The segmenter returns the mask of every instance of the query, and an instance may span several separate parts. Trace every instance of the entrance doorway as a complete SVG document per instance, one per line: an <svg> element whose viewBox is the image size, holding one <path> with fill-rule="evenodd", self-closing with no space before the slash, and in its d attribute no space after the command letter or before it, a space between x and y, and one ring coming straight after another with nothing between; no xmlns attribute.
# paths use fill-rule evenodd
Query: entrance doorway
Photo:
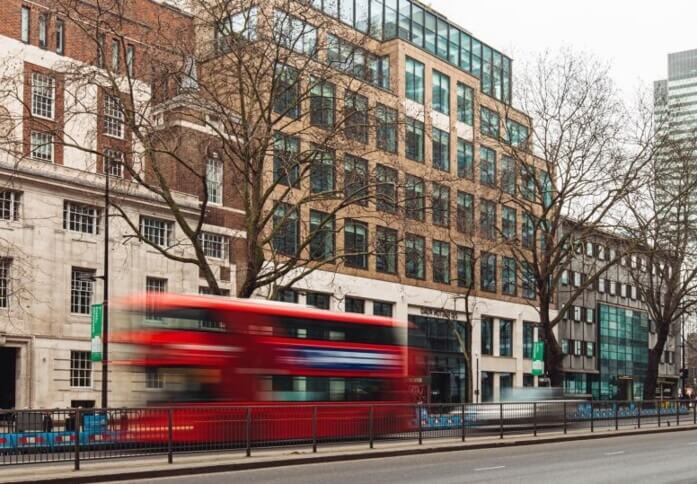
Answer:
<svg viewBox="0 0 697 484"><path fill-rule="evenodd" d="M618 400L623 401L628 401L634 399L633 390L633 379L629 377L620 377L618 381Z"/></svg>
<svg viewBox="0 0 697 484"><path fill-rule="evenodd" d="M16 374L17 348L0 347L0 409L11 409L15 407L16 401Z"/></svg>
<svg viewBox="0 0 697 484"><path fill-rule="evenodd" d="M430 403L435 404L450 403L451 389L450 385L451 381L451 374L448 372L431 372L431 387L430 391L431 395Z"/></svg>

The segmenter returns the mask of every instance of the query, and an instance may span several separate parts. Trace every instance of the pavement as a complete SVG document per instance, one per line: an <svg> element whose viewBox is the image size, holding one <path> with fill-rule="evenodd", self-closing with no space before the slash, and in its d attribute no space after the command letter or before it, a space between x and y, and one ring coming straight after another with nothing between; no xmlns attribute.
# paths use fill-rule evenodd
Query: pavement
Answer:
<svg viewBox="0 0 697 484"><path fill-rule="evenodd" d="M483 483L560 483L568 484L583 483L697 483L697 429L686 432L653 434L572 442L463 451L413 456L372 459L360 462L338 462L296 466L279 469L261 469L191 476L154 479L128 482L179 484L195 482L199 484L212 484L234 482L238 484L320 484L349 482L353 484L385 484L389 483L412 484L429 483L442 484Z"/></svg>
<svg viewBox="0 0 697 484"><path fill-rule="evenodd" d="M180 479L172 482L230 482L230 472L235 471L234 482L274 482L275 476L283 477L283 482L344 482L377 484L383 482L467 482L463 476L481 479L470 482L533 482L518 479L518 475L533 477L536 484L553 475L563 476L563 482L589 482L586 477L600 479L592 482L625 482L612 479L615 473L599 474L596 458L611 457L613 462L632 459L624 465L654 468L677 480L655 480L651 482L697 482L697 425L684 425L659 428L643 428L598 429L592 434L586 429L572 430L566 435L559 431L549 431L535 437L530 434L522 435L468 437L465 443L456 437L426 439L420 447L416 441L376 442L374 449L369 449L367 442L346 444L320 445L316 454L308 447L270 449L253 449L251 457L246 457L243 451L190 454L175 454L173 464L168 464L166 455L105 460L83 461L81 470L75 471L71 462L60 463L0 466L0 482L17 483L67 483L120 481L143 482L157 482L156 478ZM690 462L690 467L696 473L692 479L680 481L680 466L668 452L649 458L643 440L655 441L662 450L665 442L681 442L677 456ZM583 480L569 481L574 475L567 461L578 462L578 470ZM617 479L634 474L616 470ZM607 448L608 455L596 455L599 448ZM560 455L552 460L544 457L549 453ZM316 468L321 479L312 481ZM639 473L636 482L646 482ZM629 454L626 449L637 449ZM387 465L393 474L385 470ZM496 460L505 457L508 461Z"/></svg>

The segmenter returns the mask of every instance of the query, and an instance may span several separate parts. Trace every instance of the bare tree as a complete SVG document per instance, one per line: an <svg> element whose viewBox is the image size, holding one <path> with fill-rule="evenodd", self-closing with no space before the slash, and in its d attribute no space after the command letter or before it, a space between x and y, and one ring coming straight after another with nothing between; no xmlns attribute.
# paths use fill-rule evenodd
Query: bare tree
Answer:
<svg viewBox="0 0 697 484"><path fill-rule="evenodd" d="M530 133L511 120L514 113L511 108L500 114L506 118L503 142L507 145L512 168L503 170L501 203L516 209L522 219L520 236L510 240L508 246L517 263L526 298L539 311L542 338L545 343L545 367L553 386L562 386L563 353L554 331L574 302L631 248L626 246L614 256L592 266L579 285L569 285L563 303L559 297L560 281L570 266L579 248L602 232L613 233L613 219L628 195L641 185L641 170L655 154L652 125L646 111L631 112L623 104L609 76L608 68L592 58L565 50L555 55L543 54L523 72L517 97L522 111L534 119L534 127Z"/></svg>

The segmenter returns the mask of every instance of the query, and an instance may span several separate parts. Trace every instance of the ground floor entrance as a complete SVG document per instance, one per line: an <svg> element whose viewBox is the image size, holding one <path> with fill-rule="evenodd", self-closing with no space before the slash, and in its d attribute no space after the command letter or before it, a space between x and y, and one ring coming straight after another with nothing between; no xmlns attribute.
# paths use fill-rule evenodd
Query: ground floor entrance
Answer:
<svg viewBox="0 0 697 484"><path fill-rule="evenodd" d="M0 347L0 409L10 409L15 407L16 403L16 381L17 359L18 348Z"/></svg>

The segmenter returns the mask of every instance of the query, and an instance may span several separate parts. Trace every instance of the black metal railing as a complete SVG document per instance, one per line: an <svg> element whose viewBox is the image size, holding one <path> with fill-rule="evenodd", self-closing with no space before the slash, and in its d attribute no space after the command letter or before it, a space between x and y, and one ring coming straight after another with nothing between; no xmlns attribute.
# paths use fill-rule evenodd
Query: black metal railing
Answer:
<svg viewBox="0 0 697 484"><path fill-rule="evenodd" d="M515 435L606 431L655 427L697 425L697 406L695 402L675 400L617 402L619 401L550 401L468 404L397 404L383 403L255 405L251 406L190 406L110 409L0 410L0 465L74 461L75 470L85 461L165 454L171 464L175 454L231 450L250 456L254 449L279 447L306 446L316 452L318 447L350 442L365 443L372 449L378 441L412 441L421 444L428 439L455 439L463 441L477 437L502 438Z"/></svg>

